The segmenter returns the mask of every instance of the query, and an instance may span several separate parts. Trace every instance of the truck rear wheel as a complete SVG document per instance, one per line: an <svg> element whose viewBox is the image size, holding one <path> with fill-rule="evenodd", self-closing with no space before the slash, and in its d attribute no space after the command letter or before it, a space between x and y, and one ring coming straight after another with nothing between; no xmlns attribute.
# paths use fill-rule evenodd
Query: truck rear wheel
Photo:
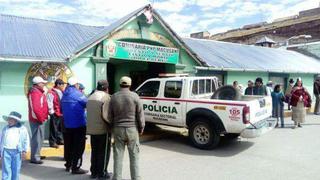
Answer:
<svg viewBox="0 0 320 180"><path fill-rule="evenodd" d="M195 120L189 128L189 138L193 146L194 146L200 149L204 149L207 150L215 148L219 143L220 141L220 135L218 134L213 126L214 125L207 120L200 118L196 120Z"/></svg>

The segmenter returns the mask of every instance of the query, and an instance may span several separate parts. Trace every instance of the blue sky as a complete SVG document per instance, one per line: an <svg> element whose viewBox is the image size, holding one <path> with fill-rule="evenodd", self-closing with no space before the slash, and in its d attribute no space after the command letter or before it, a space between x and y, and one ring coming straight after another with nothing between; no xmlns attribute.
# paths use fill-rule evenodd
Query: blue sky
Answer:
<svg viewBox="0 0 320 180"><path fill-rule="evenodd" d="M191 33L206 30L213 34L226 31L231 29L240 28L244 25L266 21L271 22L276 19L293 15L297 15L299 11L319 7L320 0L0 0L0 13L5 14L53 20L70 22L88 25L106 26L135 10L149 3L158 11L165 21L181 36L186 37Z"/></svg>

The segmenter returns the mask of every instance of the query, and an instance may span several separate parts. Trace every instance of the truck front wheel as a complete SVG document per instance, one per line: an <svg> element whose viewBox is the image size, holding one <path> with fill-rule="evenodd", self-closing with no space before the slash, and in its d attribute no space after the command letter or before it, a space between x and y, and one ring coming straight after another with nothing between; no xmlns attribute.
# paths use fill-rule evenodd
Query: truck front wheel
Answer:
<svg viewBox="0 0 320 180"><path fill-rule="evenodd" d="M207 120L200 118L196 120L195 120L189 128L189 136L190 140L194 146L198 148L207 150L215 148L219 143L220 141L220 135L218 134L213 126L214 125Z"/></svg>

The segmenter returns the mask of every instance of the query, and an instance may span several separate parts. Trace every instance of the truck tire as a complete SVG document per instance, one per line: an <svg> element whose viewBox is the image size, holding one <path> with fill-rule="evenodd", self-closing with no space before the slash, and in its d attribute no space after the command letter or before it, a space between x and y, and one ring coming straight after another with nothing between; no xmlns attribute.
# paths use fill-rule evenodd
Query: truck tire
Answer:
<svg viewBox="0 0 320 180"><path fill-rule="evenodd" d="M241 95L239 91L237 89L230 85L225 85L227 86L223 86L217 89L211 97L211 99L230 100L239 100L241 99Z"/></svg>
<svg viewBox="0 0 320 180"><path fill-rule="evenodd" d="M202 118L198 118L193 122L189 128L189 138L193 146L194 146L200 149L209 150L215 148L219 144L220 140L220 135L218 134L213 126L213 124L209 122L209 121Z"/></svg>

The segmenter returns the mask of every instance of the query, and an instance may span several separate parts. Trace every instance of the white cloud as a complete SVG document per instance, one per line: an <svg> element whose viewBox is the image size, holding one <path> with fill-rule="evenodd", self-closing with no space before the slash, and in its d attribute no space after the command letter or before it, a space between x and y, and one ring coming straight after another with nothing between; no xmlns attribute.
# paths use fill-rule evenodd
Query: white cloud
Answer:
<svg viewBox="0 0 320 180"><path fill-rule="evenodd" d="M149 3L149 0L134 0L136 1L128 0L93 0L95 1L89 0L78 0L73 2L79 5L79 9L81 14L92 16L100 16L105 17L109 19L119 19L124 16L137 9Z"/></svg>
<svg viewBox="0 0 320 180"><path fill-rule="evenodd" d="M209 26L213 24L214 23L220 22L223 20L220 18L209 18L211 19L201 20L197 22L199 23L195 24L200 27L202 29L207 29L208 27Z"/></svg>
<svg viewBox="0 0 320 180"><path fill-rule="evenodd" d="M224 27L219 27L210 29L209 31L211 35L219 33L225 32L233 28L230 26L222 26Z"/></svg>
<svg viewBox="0 0 320 180"><path fill-rule="evenodd" d="M162 16L162 17L170 26L173 30L179 34L179 35L184 36L188 35L190 33L190 29L194 26L193 22L197 20L197 16L195 15L182 15L175 13L173 13L167 16Z"/></svg>
<svg viewBox="0 0 320 180"><path fill-rule="evenodd" d="M1 6L3 7L2 13L7 14L14 14L14 15L31 17L40 18L50 18L58 16L70 15L75 13L75 8L71 7L70 6L57 3L48 2L47 0L31 0L21 1L23 0L6 1L2 0Z"/></svg>
<svg viewBox="0 0 320 180"><path fill-rule="evenodd" d="M203 9L201 10L207 10L215 8L221 7L225 5L231 1L232 0L194 0L194 4L199 6Z"/></svg>
<svg viewBox="0 0 320 180"><path fill-rule="evenodd" d="M162 11L175 12L177 13L181 11L189 4L191 4L191 2L187 0L178 0L180 1L174 0L167 0L169 1L155 2L156 3L152 6L156 9Z"/></svg>
<svg viewBox="0 0 320 180"><path fill-rule="evenodd" d="M296 2L293 6L288 6L288 3L284 2L285 3L275 4L271 4L269 3L260 5L260 9L266 14L270 14L269 15L267 19L269 21L275 20L274 19L286 17L294 15L298 15L300 10L301 11L306 10L318 7L319 5L319 1L313 0L299 0L299 2L296 0L297 4Z"/></svg>
<svg viewBox="0 0 320 180"><path fill-rule="evenodd" d="M48 0L0 0L1 3L44 3L48 2Z"/></svg>

